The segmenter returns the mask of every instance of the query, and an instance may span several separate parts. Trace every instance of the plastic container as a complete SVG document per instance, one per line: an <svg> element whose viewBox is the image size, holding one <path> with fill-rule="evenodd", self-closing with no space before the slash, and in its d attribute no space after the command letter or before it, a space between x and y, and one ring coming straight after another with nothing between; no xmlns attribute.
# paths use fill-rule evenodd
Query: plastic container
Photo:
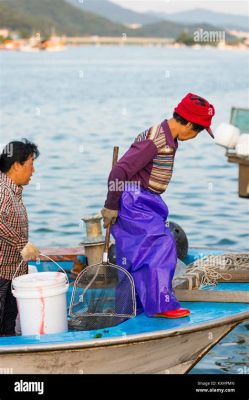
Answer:
<svg viewBox="0 0 249 400"><path fill-rule="evenodd" d="M242 156L249 157L249 133L244 133L242 134L241 134L238 140L236 147L236 153L238 156Z"/></svg>
<svg viewBox="0 0 249 400"><path fill-rule="evenodd" d="M42 272L38 273L32 273L14 278L12 282L13 286L12 294L16 297L20 320L20 324L22 335L31 335L48 334L65 332L68 330L66 293L69 285L65 274L60 272Z"/></svg>
<svg viewBox="0 0 249 400"><path fill-rule="evenodd" d="M228 148L235 148L236 145L238 141L240 134L240 129L231 124L225 123L221 123L217 128L215 132L215 143L225 147Z"/></svg>
<svg viewBox="0 0 249 400"><path fill-rule="evenodd" d="M21 335L21 331L20 320L19 312L16 318L16 322L15 331L17 335ZM31 273L37 273L38 271L36 266L32 265L28 265L28 271L29 275Z"/></svg>

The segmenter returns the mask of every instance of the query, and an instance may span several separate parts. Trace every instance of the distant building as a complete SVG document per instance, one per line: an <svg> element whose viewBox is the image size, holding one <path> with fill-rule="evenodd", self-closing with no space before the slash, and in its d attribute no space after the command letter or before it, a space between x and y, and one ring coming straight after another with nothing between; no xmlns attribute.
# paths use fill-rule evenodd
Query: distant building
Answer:
<svg viewBox="0 0 249 400"><path fill-rule="evenodd" d="M142 27L142 24L136 23L132 23L134 24L126 24L124 25L131 29L138 29Z"/></svg>
<svg viewBox="0 0 249 400"><path fill-rule="evenodd" d="M5 38L7 38L9 36L10 32L8 29L3 29L5 28L1 29L0 30L0 36L1 36Z"/></svg>

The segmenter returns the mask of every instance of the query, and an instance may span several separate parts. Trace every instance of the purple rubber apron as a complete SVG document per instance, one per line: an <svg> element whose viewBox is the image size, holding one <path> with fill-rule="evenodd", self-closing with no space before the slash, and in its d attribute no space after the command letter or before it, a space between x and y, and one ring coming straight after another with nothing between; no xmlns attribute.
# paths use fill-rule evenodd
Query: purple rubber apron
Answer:
<svg viewBox="0 0 249 400"><path fill-rule="evenodd" d="M119 215L117 221L112 227L112 233L116 242L116 264L125 268L132 276L135 282L137 306L137 313L145 312L146 315L151 316L157 313L179 308L180 304L176 299L172 289L172 283L177 261L177 257L175 240L169 229L165 224L168 214L168 208L160 196L142 188L134 190L130 189L123 192L120 201Z"/></svg>

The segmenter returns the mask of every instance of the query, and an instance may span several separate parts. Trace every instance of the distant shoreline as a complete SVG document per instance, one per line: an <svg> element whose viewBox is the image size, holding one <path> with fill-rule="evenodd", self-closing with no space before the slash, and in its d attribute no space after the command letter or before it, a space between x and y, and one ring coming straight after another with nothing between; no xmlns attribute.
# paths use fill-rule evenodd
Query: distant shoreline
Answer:
<svg viewBox="0 0 249 400"><path fill-rule="evenodd" d="M199 42L187 44L177 41L171 38L143 37L128 37L124 32L123 36L116 37L94 36L72 37L65 37L67 36L60 37L54 36L47 40L42 42L35 37L33 37L26 39L5 40L0 46L0 50L29 51L60 51L68 47L91 45L98 46L105 45L128 46L134 45L143 46L151 46L173 48L186 48L203 49L234 50L248 50L248 45L244 44L230 44L223 41L215 42Z"/></svg>
<svg viewBox="0 0 249 400"><path fill-rule="evenodd" d="M106 37L100 36L78 37L69 37L63 38L63 42L67 45L87 45L91 44L98 45L141 45L148 46L146 45L164 46L178 48L192 47L197 48L203 48L207 47L214 48L223 48L248 49L248 46L242 44L236 45L231 45L226 43L220 42L213 44L208 42L201 44L199 43L187 45L183 43L178 42L174 39L170 38L162 38L152 37L148 38L140 37L129 37L125 35L122 37Z"/></svg>
<svg viewBox="0 0 249 400"><path fill-rule="evenodd" d="M175 39L167 38L159 38L129 37L124 34L123 36L115 37L94 36L82 37L69 37L63 38L64 43L69 45L92 44L115 44L119 45L130 44L140 44L144 45L151 44L173 45L175 43Z"/></svg>

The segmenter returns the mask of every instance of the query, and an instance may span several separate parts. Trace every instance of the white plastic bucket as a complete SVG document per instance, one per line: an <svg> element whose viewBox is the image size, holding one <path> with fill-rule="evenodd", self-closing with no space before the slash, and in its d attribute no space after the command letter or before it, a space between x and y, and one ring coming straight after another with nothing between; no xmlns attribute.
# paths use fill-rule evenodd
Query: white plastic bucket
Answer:
<svg viewBox="0 0 249 400"><path fill-rule="evenodd" d="M16 318L16 322L15 331L17 335L20 335L21 333L20 319L19 312L18 313L18 314ZM28 265L28 273L37 273L38 271L36 266L32 265Z"/></svg>
<svg viewBox="0 0 249 400"><path fill-rule="evenodd" d="M33 335L59 333L68 331L66 294L69 285L65 274L60 272L41 272L39 273L32 273L14 278L12 282L14 289L11 291L17 300L17 304L20 317L20 323L22 335Z"/></svg>
<svg viewBox="0 0 249 400"><path fill-rule="evenodd" d="M239 128L236 127L231 124L225 123L221 123L217 128L215 132L215 143L225 147L228 148L235 148L236 145L239 138L240 132Z"/></svg>

